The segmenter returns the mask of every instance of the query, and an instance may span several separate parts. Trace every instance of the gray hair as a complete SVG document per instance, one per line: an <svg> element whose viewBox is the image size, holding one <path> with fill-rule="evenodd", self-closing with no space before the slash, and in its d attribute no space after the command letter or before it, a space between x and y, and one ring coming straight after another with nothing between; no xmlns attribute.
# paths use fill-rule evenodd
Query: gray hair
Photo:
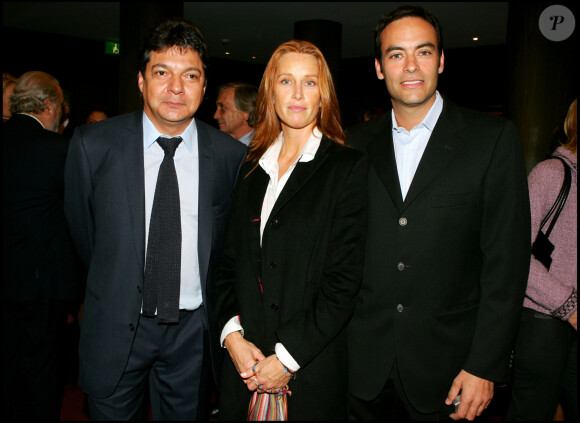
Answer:
<svg viewBox="0 0 580 423"><path fill-rule="evenodd" d="M254 127L256 122L255 111L256 99L257 101L258 88L251 84L243 82L231 82L219 86L217 92L218 96L224 89L235 88L234 98L234 102L237 109L242 112L250 114L247 121L250 127Z"/></svg>
<svg viewBox="0 0 580 423"><path fill-rule="evenodd" d="M47 107L44 101L48 98L54 105L60 105L63 100L62 90L59 89L59 81L51 75L41 71L31 71L25 73L19 77L15 84L13 94L10 100L10 110L12 114L22 113L41 114Z"/></svg>

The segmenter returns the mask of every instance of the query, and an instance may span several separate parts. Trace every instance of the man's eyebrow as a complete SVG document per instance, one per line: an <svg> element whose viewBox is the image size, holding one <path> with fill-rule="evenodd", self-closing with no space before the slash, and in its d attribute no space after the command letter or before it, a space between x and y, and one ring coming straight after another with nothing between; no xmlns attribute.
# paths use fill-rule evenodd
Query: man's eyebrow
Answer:
<svg viewBox="0 0 580 423"><path fill-rule="evenodd" d="M421 44L416 47L418 49L428 47L435 49L436 47L433 43L429 42L427 42L422 44Z"/></svg>
<svg viewBox="0 0 580 423"><path fill-rule="evenodd" d="M434 48L435 48L435 45L433 43L429 42L424 42L426 43L419 44L419 45L415 47L415 49L419 49L427 47ZM401 50L405 51L406 49L402 47L396 46L392 46L388 48L387 47L386 52L390 52L394 51Z"/></svg>
<svg viewBox="0 0 580 423"><path fill-rule="evenodd" d="M157 64L152 64L151 67L152 69L158 67L162 67L160 68L171 70L171 67L168 65L164 63L155 63ZM201 69L197 67L193 66L192 66L183 70L183 72L189 72L193 71L200 72L201 74Z"/></svg>

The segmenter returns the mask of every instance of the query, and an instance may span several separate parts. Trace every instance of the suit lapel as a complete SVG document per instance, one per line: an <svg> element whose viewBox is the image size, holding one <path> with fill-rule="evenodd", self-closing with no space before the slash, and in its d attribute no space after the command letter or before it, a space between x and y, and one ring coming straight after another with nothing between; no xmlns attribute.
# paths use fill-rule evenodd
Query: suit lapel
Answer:
<svg viewBox="0 0 580 423"><path fill-rule="evenodd" d="M140 262L140 268L144 270L145 248L145 208L144 165L144 152L142 120L142 112L137 112L132 115L124 130L121 141L122 145L124 169L124 176L128 201L128 206L132 228L133 237L138 258Z"/></svg>
<svg viewBox="0 0 580 423"><path fill-rule="evenodd" d="M248 211L249 222L247 222L248 228L247 236L250 259L255 273L261 280L261 271L258 259L261 257L260 233L261 213L265 195L270 179L267 173L258 165L257 167L248 178L248 202L249 206ZM323 137L319 148L313 160L309 162L298 162L296 166L275 203L268 220L273 219L280 210L293 198L327 158L327 150L332 147L333 142L328 139Z"/></svg>
<svg viewBox="0 0 580 423"><path fill-rule="evenodd" d="M196 124L198 139L199 163L199 184L198 207L198 252L200 276L203 286L207 279L207 275L212 242L212 203L213 205L212 190L213 184L217 182L213 180L214 170L214 151L211 144L210 134L201 122L196 119Z"/></svg>
<svg viewBox="0 0 580 423"><path fill-rule="evenodd" d="M396 207L401 210L403 202L396 163L392 135L392 120L389 112L388 117L384 119L385 123L377 133L374 139L368 143L368 152L371 164L382 182Z"/></svg>
<svg viewBox="0 0 580 423"><path fill-rule="evenodd" d="M269 178L265 171L258 165L257 167L248 178L248 213L247 232L245 235L247 238L250 257L250 261L256 276L261 279L261 269L258 261L261 256L260 233L261 215L261 211L267 187L269 182Z"/></svg>
<svg viewBox="0 0 580 423"><path fill-rule="evenodd" d="M452 114L449 110L449 101L447 100L444 104L443 110L439 118L422 157L404 202L403 208L407 208L429 184L447 165L456 155L460 149L462 144L461 139L457 137L455 133L461 125L459 122L452 123L450 117Z"/></svg>
<svg viewBox="0 0 580 423"><path fill-rule="evenodd" d="M332 147L332 142L327 138L323 137L314 159L308 162L298 162L275 203L269 218L269 220L277 214L292 197L300 190L327 158L327 150Z"/></svg>

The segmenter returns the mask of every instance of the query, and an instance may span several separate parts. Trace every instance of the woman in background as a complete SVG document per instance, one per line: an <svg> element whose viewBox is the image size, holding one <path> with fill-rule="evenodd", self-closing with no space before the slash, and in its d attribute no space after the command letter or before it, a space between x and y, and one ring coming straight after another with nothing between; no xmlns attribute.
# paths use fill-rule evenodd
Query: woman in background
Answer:
<svg viewBox="0 0 580 423"><path fill-rule="evenodd" d="M559 401L562 403L566 420L577 421L577 168L577 100L573 101L564 124L567 142L556 149L553 156L562 158L571 171L571 186L566 202L548 240L555 246L549 270L532 255L528 282L521 321L514 351L512 393L506 420L552 420ZM558 159L553 158L541 162L533 169L528 178L530 196L533 243L540 227L541 222L552 207L561 189L564 178L563 163Z"/></svg>

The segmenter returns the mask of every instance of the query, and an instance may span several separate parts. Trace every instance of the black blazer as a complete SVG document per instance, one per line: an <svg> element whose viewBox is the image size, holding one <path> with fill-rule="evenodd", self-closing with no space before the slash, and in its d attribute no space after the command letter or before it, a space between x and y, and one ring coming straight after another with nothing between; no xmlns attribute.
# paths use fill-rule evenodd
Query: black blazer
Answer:
<svg viewBox="0 0 580 423"><path fill-rule="evenodd" d="M68 143L66 138L43 128L41 124L31 116L18 114L2 125L3 199L3 231L2 300L30 301L45 298L68 300L78 300L82 284L82 266L69 235L64 213L64 169Z"/></svg>
<svg viewBox="0 0 580 423"><path fill-rule="evenodd" d="M352 312L362 276L363 250L366 226L366 163L361 153L323 138L313 161L298 163L276 202L266 225L260 248L260 215L269 177L259 165L247 178L248 165L242 168L233 206L222 262L216 271L215 286L218 333L233 316L240 315L245 338L255 344L267 356L272 354L276 343L280 341L301 367L290 387L292 395L288 400L289 418L311 420L320 419L337 420L346 418L346 349L343 329ZM225 359L221 386L220 417L226 420L245 419L251 394L241 380L230 359Z"/></svg>
<svg viewBox="0 0 580 423"><path fill-rule="evenodd" d="M349 131L348 141L368 154L371 163L368 177L369 195L369 226L363 282L357 307L348 328L349 362L349 386L352 394L365 400L375 399L383 386L396 359L403 386L411 403L421 412L432 412L442 407L453 380L461 369L487 380L504 383L508 375L508 364L525 290L530 256L530 213L526 175L521 146L515 125L507 120L461 108L445 98L443 110L432 134L406 197L403 202L395 160L390 113Z"/></svg>
<svg viewBox="0 0 580 423"><path fill-rule="evenodd" d="M79 349L80 359L79 386L92 396L103 397L112 393L125 367L140 317L145 261L145 215L142 110L77 128L73 137L66 165L65 208L72 235L82 258L89 268ZM230 136L196 119L199 153L199 203L198 252L204 309L209 327L212 354L221 354L214 329L214 313L210 282L214 266L221 253L231 198L238 172L246 153L246 148Z"/></svg>

